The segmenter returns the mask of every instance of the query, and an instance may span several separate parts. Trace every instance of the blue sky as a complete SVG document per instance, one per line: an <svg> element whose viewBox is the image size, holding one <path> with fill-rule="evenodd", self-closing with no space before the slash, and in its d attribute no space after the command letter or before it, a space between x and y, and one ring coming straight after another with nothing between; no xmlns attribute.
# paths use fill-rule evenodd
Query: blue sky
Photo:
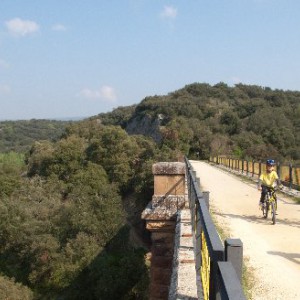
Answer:
<svg viewBox="0 0 300 300"><path fill-rule="evenodd" d="M252 84L269 87L273 89L300 90L300 0L193 0L169 1L147 0L0 0L0 120L6 120L81 117L86 117L109 111L116 107L137 104L147 96L164 95L195 82L214 84L224 82L231 86L237 83Z"/></svg>

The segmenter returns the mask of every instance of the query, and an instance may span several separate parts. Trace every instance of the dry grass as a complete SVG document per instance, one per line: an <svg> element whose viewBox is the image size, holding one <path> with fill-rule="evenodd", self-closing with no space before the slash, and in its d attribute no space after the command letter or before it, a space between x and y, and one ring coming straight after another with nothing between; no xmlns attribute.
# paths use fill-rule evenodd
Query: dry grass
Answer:
<svg viewBox="0 0 300 300"><path fill-rule="evenodd" d="M254 273L250 266L249 261L249 257L243 257L243 261L242 280L242 285L245 295L248 300L252 300L253 299L252 292L254 286L255 280ZM218 233L222 241L225 241L225 239L231 236L229 228L226 225L218 223L217 219L214 215L215 210L212 208L210 209L212 218L215 225Z"/></svg>

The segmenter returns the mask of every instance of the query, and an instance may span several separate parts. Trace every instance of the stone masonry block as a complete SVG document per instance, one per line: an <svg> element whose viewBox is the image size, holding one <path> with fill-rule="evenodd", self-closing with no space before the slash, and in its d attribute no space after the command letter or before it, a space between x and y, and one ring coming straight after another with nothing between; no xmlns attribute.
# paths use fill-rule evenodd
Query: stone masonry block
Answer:
<svg viewBox="0 0 300 300"><path fill-rule="evenodd" d="M179 175L177 174L185 175L185 163L177 162L161 162L153 164L152 169L153 174L156 175L160 174L161 175Z"/></svg>
<svg viewBox="0 0 300 300"><path fill-rule="evenodd" d="M155 266L153 265L160 266L162 268L167 269L171 269L172 265L172 261L173 257L172 256L166 257L158 256L160 257L153 257L151 260L151 266Z"/></svg>
<svg viewBox="0 0 300 300"><path fill-rule="evenodd" d="M157 231L159 232L153 232L151 236L152 237L152 241L155 242L172 243L173 243L174 239L174 232L161 232Z"/></svg>
<svg viewBox="0 0 300 300"><path fill-rule="evenodd" d="M155 284L151 284L150 287L150 300L153 300L168 299L168 297L169 287L164 285Z"/></svg>
<svg viewBox="0 0 300 300"><path fill-rule="evenodd" d="M142 219L146 220L147 221L162 221L160 222L167 221L173 222L177 219L176 218L177 209L169 209L158 207L157 208L151 209L148 208L143 211L142 214ZM147 225L147 229L151 230L151 228ZM149 225L152 226L152 225L153 224Z"/></svg>
<svg viewBox="0 0 300 300"><path fill-rule="evenodd" d="M169 247L158 247L157 245L155 246L152 245L151 249L152 255L152 257L170 257L170 259L173 255L174 249Z"/></svg>
<svg viewBox="0 0 300 300"><path fill-rule="evenodd" d="M165 285L169 287L172 270L171 268L167 269L157 267L153 267L151 270L151 281L154 283Z"/></svg>
<svg viewBox="0 0 300 300"><path fill-rule="evenodd" d="M158 231L171 232L169 231L173 232L175 227L175 222L173 221L148 221L146 225L147 230L154 231Z"/></svg>
<svg viewBox="0 0 300 300"><path fill-rule="evenodd" d="M154 178L154 195L185 195L185 179L184 175L155 175Z"/></svg>
<svg viewBox="0 0 300 300"><path fill-rule="evenodd" d="M154 195L152 198L152 207L154 208L160 206L160 207L164 207L168 209L175 209L177 210L183 208L185 203L185 196L183 195L173 196L175 195L164 196L160 196Z"/></svg>

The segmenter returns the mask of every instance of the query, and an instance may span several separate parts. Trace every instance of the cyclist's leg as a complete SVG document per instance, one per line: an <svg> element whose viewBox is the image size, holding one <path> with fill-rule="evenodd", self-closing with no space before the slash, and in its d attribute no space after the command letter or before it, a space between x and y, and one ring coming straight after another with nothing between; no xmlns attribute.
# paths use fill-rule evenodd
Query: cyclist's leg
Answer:
<svg viewBox="0 0 300 300"><path fill-rule="evenodd" d="M259 201L258 205L259 204L260 207L262 204L263 195L262 197L262 190L261 192Z"/></svg>
<svg viewBox="0 0 300 300"><path fill-rule="evenodd" d="M259 204L260 209L264 203L266 194L266 187L264 186L262 186L261 194Z"/></svg>
<svg viewBox="0 0 300 300"><path fill-rule="evenodd" d="M261 197L260 198L260 202L263 203L265 202L265 198L267 191L267 190L265 186L262 186Z"/></svg>

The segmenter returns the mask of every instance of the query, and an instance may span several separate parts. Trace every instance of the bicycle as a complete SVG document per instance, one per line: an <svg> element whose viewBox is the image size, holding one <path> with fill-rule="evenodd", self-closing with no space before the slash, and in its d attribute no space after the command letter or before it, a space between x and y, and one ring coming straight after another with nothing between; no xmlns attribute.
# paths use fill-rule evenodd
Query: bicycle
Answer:
<svg viewBox="0 0 300 300"><path fill-rule="evenodd" d="M276 191L274 188L268 187L267 190L265 198L265 200L262 205L263 218L264 216L265 220L268 216L269 211L271 210L272 220L274 226L276 222L277 200L276 197Z"/></svg>

